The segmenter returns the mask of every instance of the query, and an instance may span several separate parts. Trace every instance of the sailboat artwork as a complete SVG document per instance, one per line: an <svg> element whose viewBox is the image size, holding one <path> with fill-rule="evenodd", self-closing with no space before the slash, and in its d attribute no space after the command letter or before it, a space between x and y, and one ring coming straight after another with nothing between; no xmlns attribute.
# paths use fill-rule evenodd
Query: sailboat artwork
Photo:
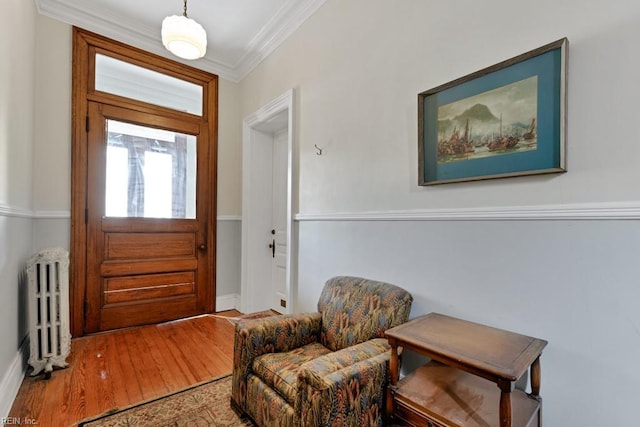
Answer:
<svg viewBox="0 0 640 427"><path fill-rule="evenodd" d="M538 76L534 76L437 107L437 164L448 163L536 150L537 146L537 137L536 128L537 114Z"/></svg>

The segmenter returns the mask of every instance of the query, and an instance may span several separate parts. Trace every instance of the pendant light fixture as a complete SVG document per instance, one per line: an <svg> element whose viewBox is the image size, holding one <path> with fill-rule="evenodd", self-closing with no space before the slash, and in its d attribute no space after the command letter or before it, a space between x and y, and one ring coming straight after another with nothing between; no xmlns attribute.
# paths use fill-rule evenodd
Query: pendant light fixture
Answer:
<svg viewBox="0 0 640 427"><path fill-rule="evenodd" d="M207 39L206 33L202 26L194 20L187 17L187 0L184 0L183 16L176 15L168 16L163 20L161 33L163 45L172 53L181 58L191 60L203 57L206 53Z"/></svg>

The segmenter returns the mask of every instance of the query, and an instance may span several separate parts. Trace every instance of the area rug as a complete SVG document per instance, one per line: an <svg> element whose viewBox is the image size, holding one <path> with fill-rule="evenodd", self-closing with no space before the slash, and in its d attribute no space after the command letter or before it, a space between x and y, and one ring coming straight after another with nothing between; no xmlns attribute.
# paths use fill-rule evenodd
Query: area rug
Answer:
<svg viewBox="0 0 640 427"><path fill-rule="evenodd" d="M280 314L276 312L271 310L266 310L235 317L226 317L230 322L234 324L239 321L252 319L256 319L275 316Z"/></svg>
<svg viewBox="0 0 640 427"><path fill-rule="evenodd" d="M200 427L204 426L223 427L233 427L254 426L249 419L239 417L230 406L231 386L231 374L148 402L121 410L117 410L87 421L81 422L78 427L184 427L189 426Z"/></svg>

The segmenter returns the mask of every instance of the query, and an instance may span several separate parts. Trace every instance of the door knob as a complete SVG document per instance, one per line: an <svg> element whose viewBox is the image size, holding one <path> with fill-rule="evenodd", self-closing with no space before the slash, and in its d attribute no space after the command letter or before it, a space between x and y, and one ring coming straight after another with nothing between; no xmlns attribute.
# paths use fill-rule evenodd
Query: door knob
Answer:
<svg viewBox="0 0 640 427"><path fill-rule="evenodd" d="M199 246L199 250L204 251L208 248L207 247L205 244L200 244Z"/></svg>
<svg viewBox="0 0 640 427"><path fill-rule="evenodd" d="M275 253L276 245L275 240L274 238L270 244L269 243L269 248L271 248L272 252L272 258L275 258Z"/></svg>

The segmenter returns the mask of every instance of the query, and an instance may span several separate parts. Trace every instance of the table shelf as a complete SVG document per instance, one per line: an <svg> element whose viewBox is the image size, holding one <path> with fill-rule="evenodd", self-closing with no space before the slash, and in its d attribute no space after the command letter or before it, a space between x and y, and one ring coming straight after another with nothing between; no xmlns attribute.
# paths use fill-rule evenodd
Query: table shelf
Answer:
<svg viewBox="0 0 640 427"><path fill-rule="evenodd" d="M444 427L541 427L541 409L540 386L541 378L540 355L548 341L435 313L430 313L388 330L386 335L391 347L390 371L392 380L387 393L387 417L392 425ZM399 347L428 356L433 361L399 379ZM531 394L515 389L515 382L528 371L531 379Z"/></svg>
<svg viewBox="0 0 640 427"><path fill-rule="evenodd" d="M469 373L435 362L430 362L407 375L399 381L393 395L396 406L394 413L398 423L424 426L424 419L430 420L435 427L499 427L499 413L500 391L495 383ZM513 425L530 427L538 425L541 405L540 399L533 398L520 390L514 390L511 394Z"/></svg>

